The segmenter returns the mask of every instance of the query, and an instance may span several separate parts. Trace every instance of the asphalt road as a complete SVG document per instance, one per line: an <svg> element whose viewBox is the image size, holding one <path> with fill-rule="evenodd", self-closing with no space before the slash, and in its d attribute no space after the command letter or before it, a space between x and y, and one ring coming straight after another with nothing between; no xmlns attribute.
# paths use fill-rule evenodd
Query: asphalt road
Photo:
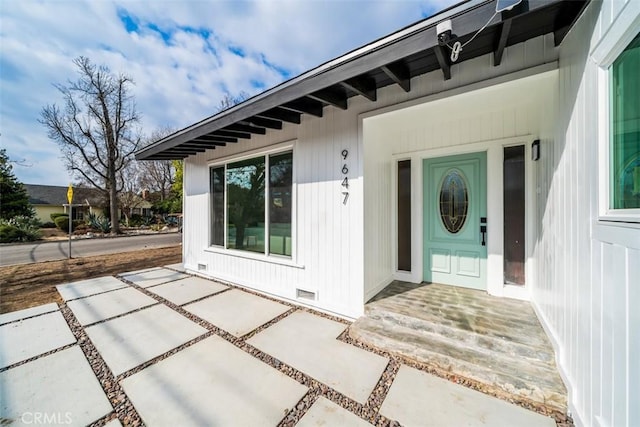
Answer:
<svg viewBox="0 0 640 427"><path fill-rule="evenodd" d="M72 240L72 257L82 257L139 250L147 248L155 248L176 245L181 243L182 233L168 233L167 234L128 236L112 238L103 238L76 240ZM6 266L11 265L64 259L68 258L68 240L51 242L40 242L25 244L0 245L0 266Z"/></svg>

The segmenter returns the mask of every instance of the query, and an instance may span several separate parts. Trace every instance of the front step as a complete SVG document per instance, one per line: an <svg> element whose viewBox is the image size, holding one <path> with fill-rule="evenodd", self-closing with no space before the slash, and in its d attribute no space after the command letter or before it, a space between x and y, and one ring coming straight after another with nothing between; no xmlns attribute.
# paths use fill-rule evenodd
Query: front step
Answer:
<svg viewBox="0 0 640 427"><path fill-rule="evenodd" d="M531 401L537 402L564 413L566 409L566 391L555 365L552 352L548 349L537 346L527 346L522 343L454 328L438 323L376 308L369 308L366 315L357 320L348 330L351 337L368 345L393 353L402 355L444 371L479 382Z"/></svg>

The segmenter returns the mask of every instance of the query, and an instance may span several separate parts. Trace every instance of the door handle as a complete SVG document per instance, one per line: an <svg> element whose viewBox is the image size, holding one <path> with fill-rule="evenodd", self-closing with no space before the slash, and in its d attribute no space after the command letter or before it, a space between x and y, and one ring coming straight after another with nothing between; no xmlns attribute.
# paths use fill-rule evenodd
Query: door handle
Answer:
<svg viewBox="0 0 640 427"><path fill-rule="evenodd" d="M487 229L487 218L485 217L481 217L480 222L481 243L482 246L486 246L486 238L485 240Z"/></svg>

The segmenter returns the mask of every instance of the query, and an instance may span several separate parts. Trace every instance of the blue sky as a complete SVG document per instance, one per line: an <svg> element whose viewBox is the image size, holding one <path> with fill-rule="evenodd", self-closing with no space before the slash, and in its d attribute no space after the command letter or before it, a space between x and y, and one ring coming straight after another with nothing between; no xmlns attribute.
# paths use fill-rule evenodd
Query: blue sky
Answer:
<svg viewBox="0 0 640 427"><path fill-rule="evenodd" d="M46 131L38 121L41 108L50 103L61 104L62 98L52 84L63 84L77 77L72 60L82 54L96 63L106 65L115 73L124 72L136 82L133 91L141 118L141 132L147 135L162 127L182 128L213 114L225 93L235 96L242 92L253 95L344 53L419 20L457 2L453 0L296 0L231 1L217 0L148 1L8 0L0 2L0 143L13 160L20 160L24 165L16 164L13 171L21 182L33 184L66 185L72 181L60 157L58 146L47 138Z"/></svg>

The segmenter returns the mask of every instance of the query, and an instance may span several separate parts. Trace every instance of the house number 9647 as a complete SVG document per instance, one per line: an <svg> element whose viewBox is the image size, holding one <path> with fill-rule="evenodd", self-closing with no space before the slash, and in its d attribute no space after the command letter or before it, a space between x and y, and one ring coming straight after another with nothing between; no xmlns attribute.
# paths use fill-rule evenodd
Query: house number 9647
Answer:
<svg viewBox="0 0 640 427"><path fill-rule="evenodd" d="M343 149L341 153L342 161L344 162L341 171L343 175L345 175L340 186L344 187L344 191L342 191L343 199L343 204L346 205L349 197L349 180L347 175L349 171L346 161L349 153L347 149Z"/></svg>

